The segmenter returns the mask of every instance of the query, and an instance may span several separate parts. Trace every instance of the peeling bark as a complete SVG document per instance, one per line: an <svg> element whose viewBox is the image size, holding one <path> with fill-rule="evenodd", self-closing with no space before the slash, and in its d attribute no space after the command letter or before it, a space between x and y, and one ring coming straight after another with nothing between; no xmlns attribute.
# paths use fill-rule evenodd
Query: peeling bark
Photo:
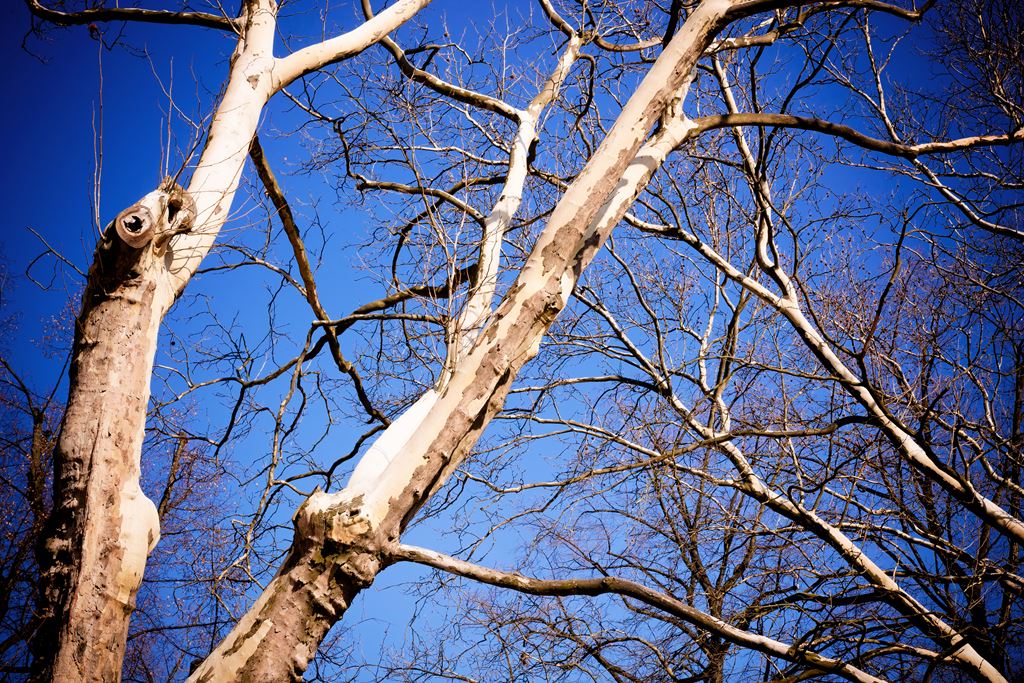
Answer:
<svg viewBox="0 0 1024 683"><path fill-rule="evenodd" d="M186 191L169 180L118 215L99 243L89 275L73 346L67 407L54 454L54 506L37 553L42 575L38 611L41 624L32 641L32 681L119 681L128 623L148 555L159 536L158 510L139 488L141 452L152 370L161 319L193 276L227 218L264 105L273 94L306 73L361 52L423 8L430 0L402 0L356 29L277 59L273 53L278 5L276 0L249 0L236 20L217 19L216 25L239 32L223 96L214 112L205 147ZM208 15L121 9L63 13L30 1L29 7L43 19L70 24L83 17L153 21L205 22ZM301 547L283 580L317 583ZM269 625L286 623L276 615ZM323 634L308 637L317 644Z"/></svg>
<svg viewBox="0 0 1024 683"><path fill-rule="evenodd" d="M467 456L492 417L501 409L516 374L536 353L552 322L568 301L577 280L655 170L692 127L678 108L697 61L724 22L730 2L702 3L683 26L644 79L595 154L558 203L516 282L458 363L436 398L431 395L425 416L414 425L403 425L403 434L388 434L403 423L400 418L381 437L403 444L382 469L360 463L348 488L336 494L316 492L298 512L292 549L284 566L253 607L189 680L254 680L250 673L258 669L263 680L283 680L297 675L295 664L305 660L311 633L321 639L371 577L362 572L380 570L383 547L395 542L415 514ZM359 527L358 542L350 540L341 554L325 546L324 550L338 567L320 566L324 557L315 553L321 525L329 529ZM303 638L290 647L290 658L266 656L267 619L286 619L293 634L279 636L282 642ZM656 120L665 117L665 126L639 152Z"/></svg>
<svg viewBox="0 0 1024 683"><path fill-rule="evenodd" d="M160 536L156 506L144 496L139 485L146 415L160 323L223 224L238 182L247 147L268 94L264 92L241 92L237 83L263 65L261 58L271 50L274 26L272 4L253 3L230 70L229 84L212 123L207 144L187 192L169 180L118 215L97 246L87 283L73 343L67 406L54 453L54 507L37 552L42 577L38 609L41 626L32 639L32 681L119 681L128 627L148 555ZM242 140L242 156L230 152Z"/></svg>
<svg viewBox="0 0 1024 683"><path fill-rule="evenodd" d="M235 680L248 681L299 681L322 640L361 590L369 586L381 568L382 545L380 535L363 513L360 498L346 499L315 492L294 516L296 541L282 567L260 598L217 649L216 656L210 656L193 671L188 681L207 683Z"/></svg>
<svg viewBox="0 0 1024 683"><path fill-rule="evenodd" d="M41 578L41 625L33 642L34 680L118 680L128 623L148 554L160 536L156 507L140 490L140 457L158 327L162 316L160 262L149 242L189 224L186 212L176 211L176 222L167 221L168 207L185 195L168 187L152 192L122 213L98 244L76 326L68 402L54 454L54 507L38 550ZM131 242L120 237L124 223Z"/></svg>

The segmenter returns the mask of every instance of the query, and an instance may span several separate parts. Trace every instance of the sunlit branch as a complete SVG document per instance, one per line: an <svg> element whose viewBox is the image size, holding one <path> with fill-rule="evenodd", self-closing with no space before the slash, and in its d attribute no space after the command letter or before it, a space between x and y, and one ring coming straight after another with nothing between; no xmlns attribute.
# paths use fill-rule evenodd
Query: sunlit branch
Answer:
<svg viewBox="0 0 1024 683"><path fill-rule="evenodd" d="M884 683L884 679L873 676L851 664L824 656L805 648L739 629L699 610L669 595L630 580L612 576L596 578L540 579L484 567L433 551L411 545L395 544L386 551L393 560L410 561L487 584L535 595L550 596L592 596L613 594L636 600L683 620L729 641L773 657L778 657L801 664L817 671L838 674L849 680L861 683Z"/></svg>

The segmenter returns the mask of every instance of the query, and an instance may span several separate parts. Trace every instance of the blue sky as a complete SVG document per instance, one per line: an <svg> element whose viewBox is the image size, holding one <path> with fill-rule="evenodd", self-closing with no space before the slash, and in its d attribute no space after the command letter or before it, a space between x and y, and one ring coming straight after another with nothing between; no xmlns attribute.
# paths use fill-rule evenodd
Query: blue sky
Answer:
<svg viewBox="0 0 1024 683"><path fill-rule="evenodd" d="M29 26L28 12L22 3L5 3L0 13L2 28L3 89L10 95L0 114L0 125L8 132L6 148L9 154L1 172L10 202L0 242L7 271L17 277L15 295L3 304L20 313L22 328L34 339L35 331L79 288L81 279L69 268L49 256L41 258L28 272L40 282L51 286L47 292L25 280L26 266L46 249L29 228L35 229L81 271L88 267L96 237L92 210L95 128L103 125L101 219L105 223L119 210L156 185L161 175L161 107L166 107L153 73L166 79L170 71L167 51L151 48L153 62L127 55L123 50L101 51L85 26L51 30L43 41L31 36L21 45ZM191 101L190 67L209 75L213 62L202 53L209 32L185 29L190 39L185 50L176 51L177 84ZM142 27L133 43L141 48L160 44L155 34L169 31L163 27ZM22 368L30 367L36 357L34 349L18 344L14 356ZM103 63L103 92L100 98L100 59ZM46 363L38 372L44 376L50 366Z"/></svg>

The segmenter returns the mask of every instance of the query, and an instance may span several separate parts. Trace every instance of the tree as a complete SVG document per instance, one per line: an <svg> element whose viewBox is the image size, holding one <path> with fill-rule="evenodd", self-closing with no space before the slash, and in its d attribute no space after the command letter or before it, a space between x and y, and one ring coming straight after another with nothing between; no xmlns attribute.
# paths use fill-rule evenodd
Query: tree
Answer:
<svg viewBox="0 0 1024 683"><path fill-rule="evenodd" d="M271 324L266 345L238 344L207 364L233 369L208 384L238 386L228 425L215 448L268 413L270 450L234 558L219 575L277 569L221 641L192 671L190 681L300 679L332 627L386 566L408 560L488 584L568 600L522 611L498 597L481 606L497 650L509 679L559 668L614 680L837 677L860 681L936 675L1000 682L1018 674L1020 603L1019 433L1021 409L1019 219L1021 112L1020 20L1011 3L977 2L969 15L931 1L918 7L865 0L817 3L722 0L700 2L555 4L542 0L519 30L454 41L446 24L425 24L411 49L388 37L428 3L403 0L376 14L367 1L359 28L289 51L273 0L244 1L237 14L98 6L57 8L27 0L40 26L116 22L187 24L235 35L230 69L186 188L172 178L118 214L97 245L75 330L68 399L54 450L53 504L39 555L42 576L32 664L35 680L117 679L145 560L159 537L158 508L142 494L140 461L160 322L200 270L260 265L309 307L309 330L289 345ZM384 296L335 319L305 233L256 134L262 115L273 95L286 98L330 135L309 164L342 170L341 188L378 201L382 227L372 244L391 266ZM401 543L412 520L468 506L469 487L511 509L477 544L522 518L538 525L535 566L556 578L528 578ZM311 394L323 396L325 420L342 390L372 426L343 459L288 451ZM274 220L265 239L226 240L220 267L207 258L230 214L248 157ZM888 74L904 33L936 51L940 87L898 87ZM536 444L559 438L571 450L551 474L514 470ZM841 173L886 174L895 189L883 202L843 190ZM281 550L277 507L291 491L299 501L288 551ZM440 650L394 670L456 675ZM275 382L284 386L277 408L261 410L251 394ZM181 398L201 389L185 357ZM346 485L338 488L334 471L359 454ZM331 82L348 97L332 107L320 93ZM536 641L549 656L525 657L519 642ZM496 416L492 437L493 459L477 446ZM938 96L944 88L971 103L969 110ZM577 596L619 596L582 606Z"/></svg>

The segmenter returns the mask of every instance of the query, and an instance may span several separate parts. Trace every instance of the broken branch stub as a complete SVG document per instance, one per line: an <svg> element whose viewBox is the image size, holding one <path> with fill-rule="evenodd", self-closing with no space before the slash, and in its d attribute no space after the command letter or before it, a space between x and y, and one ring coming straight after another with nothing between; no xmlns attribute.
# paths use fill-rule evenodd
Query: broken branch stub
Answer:
<svg viewBox="0 0 1024 683"><path fill-rule="evenodd" d="M163 180L157 190L150 192L131 206L121 211L115 219L114 224L117 233L124 243L138 250L153 241L156 251L161 251L171 236L190 230L196 217L196 205L191 195L169 177Z"/></svg>
<svg viewBox="0 0 1024 683"><path fill-rule="evenodd" d="M118 234L125 243L134 248L141 248L152 240L154 232L154 222L152 214L148 208L141 202L121 211L115 220L115 227Z"/></svg>

